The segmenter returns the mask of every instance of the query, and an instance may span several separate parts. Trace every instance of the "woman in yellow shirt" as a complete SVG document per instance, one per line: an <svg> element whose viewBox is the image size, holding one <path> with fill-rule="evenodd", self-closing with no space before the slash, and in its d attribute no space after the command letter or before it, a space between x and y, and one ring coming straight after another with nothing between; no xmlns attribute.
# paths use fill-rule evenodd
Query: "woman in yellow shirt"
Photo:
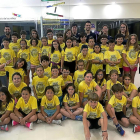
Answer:
<svg viewBox="0 0 140 140"><path fill-rule="evenodd" d="M88 101L88 95L96 89L97 90L95 91L98 95L100 99L101 95L101 89L93 79L93 75L91 71L87 71L86 73L85 71L84 77L84 81L81 82L78 87L79 94L80 100L80 105L84 107Z"/></svg>
<svg viewBox="0 0 140 140"><path fill-rule="evenodd" d="M14 126L18 124L20 124L25 126L32 130L33 128L33 121L34 123L37 119L36 111L38 110L37 106L37 102L36 98L31 95L31 88L29 87L24 87L23 89L22 87L21 94L22 92L22 96L18 101L15 107L14 112L13 114L12 112L10 116L13 121L12 122L12 126Z"/></svg>
<svg viewBox="0 0 140 140"><path fill-rule="evenodd" d="M136 86L132 83L131 82L131 75L129 74L125 74L123 77L123 84L124 90L124 94L126 97L128 102L126 106L127 109L132 103L133 98L136 96L137 96L138 93L137 90Z"/></svg>
<svg viewBox="0 0 140 140"><path fill-rule="evenodd" d="M49 56L50 58L51 68L53 66L57 66L59 69L60 70L61 63L62 53L60 45L58 41L59 40L55 40L52 42L51 53Z"/></svg>
<svg viewBox="0 0 140 140"><path fill-rule="evenodd" d="M70 118L74 120L78 120L82 121L82 118L84 117L80 116L82 114L83 110L84 109L80 108L80 106L79 97L77 93L75 93L75 91L73 83L69 83L66 87L66 90L67 92L63 100L64 106L64 110L63 107L60 111L62 114L63 115L62 120L64 120L68 118Z"/></svg>
<svg viewBox="0 0 140 140"><path fill-rule="evenodd" d="M66 46L64 47L64 51L62 52L61 67L62 70L63 66L63 65L69 67L70 73L70 74L72 77L74 73L76 68L77 62L77 53L76 49L72 47L72 40L73 42L72 38L67 38L66 41Z"/></svg>
<svg viewBox="0 0 140 140"><path fill-rule="evenodd" d="M8 123L9 123L11 119L10 118L10 113L13 111L14 107L14 100L13 100L11 95L7 89L6 87L0 87L0 127L1 125L0 129L6 131L10 130L9 129L8 127Z"/></svg>
<svg viewBox="0 0 140 140"><path fill-rule="evenodd" d="M27 84L29 87L29 73L31 68L30 59L30 52L28 47L27 49L27 44L26 40L21 40L20 43L21 48L18 53L17 58L24 58L26 60L27 64Z"/></svg>
<svg viewBox="0 0 140 140"><path fill-rule="evenodd" d="M125 48L124 49L122 53L123 55L122 54L123 60L123 68L125 75L126 73L129 74L129 72L132 78L132 83L134 83L134 79L136 71L137 71L138 57L139 46L138 43L138 38L136 34L132 34L130 35Z"/></svg>

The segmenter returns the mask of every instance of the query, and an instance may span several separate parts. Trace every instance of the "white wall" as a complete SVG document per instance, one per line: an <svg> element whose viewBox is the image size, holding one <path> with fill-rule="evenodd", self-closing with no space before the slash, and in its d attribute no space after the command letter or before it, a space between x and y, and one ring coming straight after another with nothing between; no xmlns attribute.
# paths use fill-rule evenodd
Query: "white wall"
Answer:
<svg viewBox="0 0 140 140"><path fill-rule="evenodd" d="M62 5L64 6L58 6L57 10L57 14L64 15L63 19L64 18L71 19L113 19L140 18L140 4L122 4L118 5L98 5L80 6L68 6ZM39 20L40 18L40 16L43 16L45 18L59 19L59 17L51 16L46 15L46 12L50 12L53 13L54 11L54 7L52 8L41 7L25 7L19 6L21 7L14 7L4 8L0 8L0 21L3 21L8 20L12 21L19 20L17 21L24 20ZM22 18L13 16L12 13L20 14L22 16L20 17ZM11 19L6 19L9 18Z"/></svg>

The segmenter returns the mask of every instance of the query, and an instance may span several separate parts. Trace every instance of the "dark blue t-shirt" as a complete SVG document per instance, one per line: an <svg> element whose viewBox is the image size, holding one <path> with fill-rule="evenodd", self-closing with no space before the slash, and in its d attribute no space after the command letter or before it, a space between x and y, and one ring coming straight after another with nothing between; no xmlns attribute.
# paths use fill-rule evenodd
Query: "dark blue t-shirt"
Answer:
<svg viewBox="0 0 140 140"><path fill-rule="evenodd" d="M1 37L0 35L0 45L2 50L4 47L2 43L2 40L5 36L6 38L6 35L2 35ZM9 41L11 42L11 37L10 35Z"/></svg>
<svg viewBox="0 0 140 140"><path fill-rule="evenodd" d="M95 33L92 33L91 30L89 35L87 35L87 39L86 41L87 43L90 37L91 37L95 38L94 39L96 43L96 37Z"/></svg>

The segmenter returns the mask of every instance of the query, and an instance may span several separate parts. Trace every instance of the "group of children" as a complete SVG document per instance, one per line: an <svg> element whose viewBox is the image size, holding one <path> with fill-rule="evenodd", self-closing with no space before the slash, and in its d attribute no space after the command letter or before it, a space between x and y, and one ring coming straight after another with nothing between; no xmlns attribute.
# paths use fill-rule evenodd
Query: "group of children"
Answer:
<svg viewBox="0 0 140 140"><path fill-rule="evenodd" d="M8 39L4 37L3 41L4 48L0 50L0 78L1 82L0 95L0 129L3 130L8 131L8 124L12 119L12 125L14 126L19 124L24 125L33 130L33 122L39 123L44 121L49 124L53 123L61 125L61 120L70 119L83 121L85 136L86 140L90 140L90 133L89 129L96 129L101 127L103 139L108 140L108 135L107 131L108 119L106 118L111 118L119 133L123 136L125 133L121 126L128 127L130 121L134 126L133 132L140 132L140 88L137 89L134 84L134 79L137 69L137 65L140 61L139 49L137 36L134 34L130 35L128 40L126 46L122 46L123 38L121 34L116 35L116 40L107 40L107 36L103 35L101 39L102 44L95 43L94 38L90 37L87 44L86 39L86 33L82 33L80 39L82 43L78 43L76 37L65 37L65 42L63 42L63 34L57 34L57 40L53 40L53 34L51 30L46 31L48 37L42 37L40 41L36 30L31 30L31 40L26 40L26 31L21 31L21 36L20 40L15 32L12 35L12 40L11 44ZM33 94L31 94L31 88L29 87L30 81L29 74L31 70L32 74L32 78ZM129 118L126 116L126 112L130 105L132 108L132 113ZM8 78L10 82L6 82Z"/></svg>

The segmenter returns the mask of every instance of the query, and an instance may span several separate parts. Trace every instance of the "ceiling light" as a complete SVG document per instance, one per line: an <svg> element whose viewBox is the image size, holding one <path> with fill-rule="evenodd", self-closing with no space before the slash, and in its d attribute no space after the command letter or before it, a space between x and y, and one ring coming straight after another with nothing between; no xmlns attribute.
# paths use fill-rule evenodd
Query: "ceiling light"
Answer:
<svg viewBox="0 0 140 140"><path fill-rule="evenodd" d="M112 2L112 5L115 5L116 3L117 2Z"/></svg>

